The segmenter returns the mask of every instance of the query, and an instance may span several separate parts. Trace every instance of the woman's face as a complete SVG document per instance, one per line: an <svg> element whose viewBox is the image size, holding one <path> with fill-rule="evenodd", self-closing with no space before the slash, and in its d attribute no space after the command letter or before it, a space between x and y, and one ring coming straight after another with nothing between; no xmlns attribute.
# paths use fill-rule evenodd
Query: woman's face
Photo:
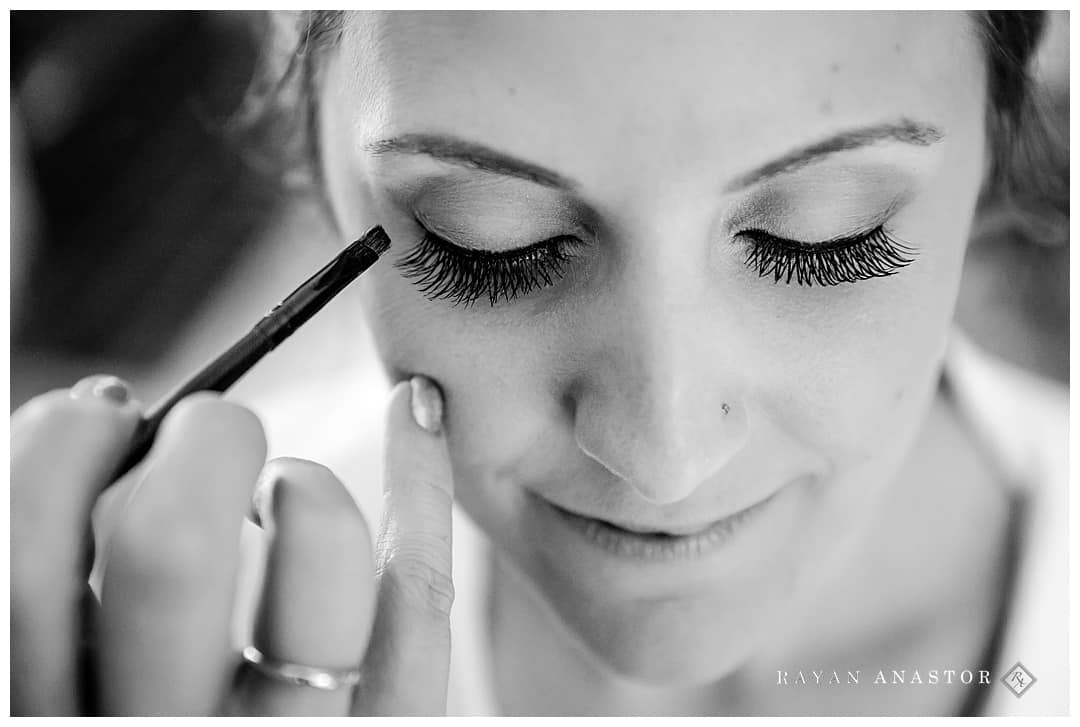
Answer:
<svg viewBox="0 0 1080 727"><path fill-rule="evenodd" d="M362 279L364 306L381 358L394 378L422 372L443 386L457 498L504 556L599 661L624 676L658 683L699 684L726 675L789 616L791 607L848 552L912 445L934 394L984 159L984 72L971 18L961 13L582 14L505 12L384 14L349 18L343 42L328 60L321 131L331 196L347 235L381 223L393 239L389 260ZM761 507L696 536L686 535L762 502Z"/></svg>

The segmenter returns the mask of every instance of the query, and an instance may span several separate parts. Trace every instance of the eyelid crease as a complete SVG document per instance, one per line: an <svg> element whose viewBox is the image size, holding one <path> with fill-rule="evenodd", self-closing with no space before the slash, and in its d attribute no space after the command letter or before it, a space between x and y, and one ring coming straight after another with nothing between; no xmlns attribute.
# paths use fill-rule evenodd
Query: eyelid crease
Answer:
<svg viewBox="0 0 1080 727"><path fill-rule="evenodd" d="M749 227L735 233L735 237L742 235L762 237L773 243L799 250L833 250L851 246L880 231L884 231L884 227L894 216L901 209L910 201L911 196L905 193L894 197L883 210L859 230L819 241L801 241L775 234L761 228Z"/></svg>
<svg viewBox="0 0 1080 727"><path fill-rule="evenodd" d="M454 253L462 256L491 261L520 259L535 254L536 251L549 249L552 244L568 242L576 242L577 238L571 235L558 235L521 247L495 251L456 243L450 240L445 234L437 230L438 226L423 219L421 213L414 213L414 220L424 234L433 237L441 243L452 249Z"/></svg>

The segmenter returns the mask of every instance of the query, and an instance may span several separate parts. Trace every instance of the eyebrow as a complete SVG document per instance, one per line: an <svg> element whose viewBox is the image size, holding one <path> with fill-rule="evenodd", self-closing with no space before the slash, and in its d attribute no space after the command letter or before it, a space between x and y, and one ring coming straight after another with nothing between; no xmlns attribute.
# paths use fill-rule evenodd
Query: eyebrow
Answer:
<svg viewBox="0 0 1080 727"><path fill-rule="evenodd" d="M543 186L569 191L575 191L581 185L557 172L486 146L450 135L425 133L409 133L366 143L363 148L373 156L391 153L428 156L438 160L495 174L523 179ZM790 172L835 153L857 149L885 141L891 141L917 146L929 146L944 139L943 131L930 124L903 119L898 122L881 124L848 130L790 152L734 179L724 189L725 193L739 190L784 173Z"/></svg>
<svg viewBox="0 0 1080 727"><path fill-rule="evenodd" d="M411 133L379 140L364 145L365 150L374 155L393 153L428 156L446 162L501 175L519 178L541 185L568 191L576 190L579 185L561 174L486 146L451 136L439 134Z"/></svg>
<svg viewBox="0 0 1080 727"><path fill-rule="evenodd" d="M740 190L781 174L790 172L835 153L858 149L884 141L889 141L924 147L935 144L944 138L944 133L938 128L930 124L904 119L898 122L868 126L842 132L788 153L732 180L724 189L725 193Z"/></svg>

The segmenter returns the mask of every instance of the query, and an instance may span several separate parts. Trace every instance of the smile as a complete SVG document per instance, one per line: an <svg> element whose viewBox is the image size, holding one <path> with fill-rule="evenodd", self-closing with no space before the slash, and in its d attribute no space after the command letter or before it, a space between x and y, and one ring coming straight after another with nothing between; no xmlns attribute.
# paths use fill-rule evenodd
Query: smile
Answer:
<svg viewBox="0 0 1080 727"><path fill-rule="evenodd" d="M765 499L736 513L696 528L683 527L677 532L628 525L618 525L608 521L571 512L558 506L543 498L537 498L541 505L555 515L556 519L570 528L591 544L620 557L655 560L693 558L702 556L719 548L756 519L777 497L786 487Z"/></svg>

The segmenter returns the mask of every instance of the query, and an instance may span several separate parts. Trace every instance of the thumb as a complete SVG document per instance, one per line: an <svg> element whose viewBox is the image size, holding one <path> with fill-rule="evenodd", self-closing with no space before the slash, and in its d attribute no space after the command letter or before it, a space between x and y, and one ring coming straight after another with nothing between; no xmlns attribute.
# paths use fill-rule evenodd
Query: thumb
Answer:
<svg viewBox="0 0 1080 727"><path fill-rule="evenodd" d="M450 613L454 595L451 573L451 520L453 493L451 469L442 423L443 399L434 382L419 376L397 385L392 392L388 416L384 485L385 512L375 555L378 583L375 620L354 709L364 715L442 715L445 711L450 652Z"/></svg>

